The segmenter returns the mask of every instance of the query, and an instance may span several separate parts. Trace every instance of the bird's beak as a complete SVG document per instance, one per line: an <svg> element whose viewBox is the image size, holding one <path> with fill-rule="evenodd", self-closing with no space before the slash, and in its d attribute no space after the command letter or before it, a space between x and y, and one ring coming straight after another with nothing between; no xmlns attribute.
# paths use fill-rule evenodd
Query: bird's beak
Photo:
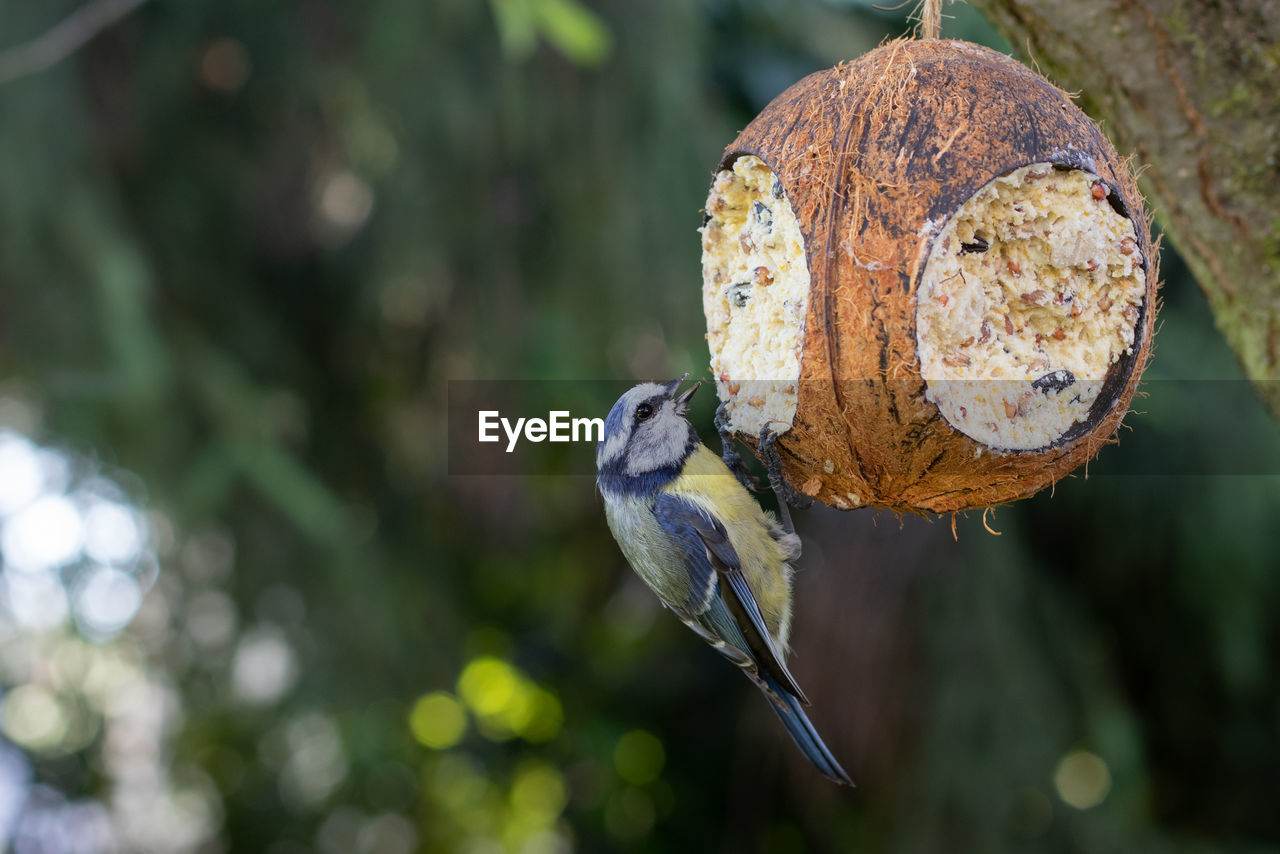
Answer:
<svg viewBox="0 0 1280 854"><path fill-rule="evenodd" d="M681 415L686 414L690 404L690 400L701 385L701 381L697 381L674 400L676 412Z"/></svg>
<svg viewBox="0 0 1280 854"><path fill-rule="evenodd" d="M678 378L671 381L665 386L665 391L668 397L672 397L675 393L681 383L689 376L688 371Z"/></svg>

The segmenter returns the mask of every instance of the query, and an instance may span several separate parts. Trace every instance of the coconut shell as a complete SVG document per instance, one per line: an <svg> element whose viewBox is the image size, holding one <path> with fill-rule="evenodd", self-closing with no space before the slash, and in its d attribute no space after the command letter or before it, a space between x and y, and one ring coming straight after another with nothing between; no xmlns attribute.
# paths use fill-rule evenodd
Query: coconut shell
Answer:
<svg viewBox="0 0 1280 854"><path fill-rule="evenodd" d="M796 489L835 507L877 506L899 511L944 512L984 507L1029 496L1085 463L1112 437L1128 409L1150 351L1157 304L1157 260L1142 199L1127 165L1095 124L1061 90L1007 56L974 44L945 40L900 40L885 45L852 62L810 75L783 92L727 147L720 170L745 153L760 157L776 174L799 221L811 280L794 426L779 439L785 477ZM916 340L916 294L935 234L959 207L995 177L1038 161L1085 169L1103 178L1113 208L1132 221L1146 272L1145 295L1132 349L1114 363L1088 417L1047 448L1029 451L994 451L953 428L926 398Z"/></svg>

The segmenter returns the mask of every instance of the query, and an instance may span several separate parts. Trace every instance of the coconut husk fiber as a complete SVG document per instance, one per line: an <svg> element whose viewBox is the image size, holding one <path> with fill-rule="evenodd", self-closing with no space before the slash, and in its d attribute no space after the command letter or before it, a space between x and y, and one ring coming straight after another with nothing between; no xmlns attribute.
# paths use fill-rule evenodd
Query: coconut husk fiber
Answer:
<svg viewBox="0 0 1280 854"><path fill-rule="evenodd" d="M720 170L745 153L759 157L775 172L800 223L810 280L795 421L779 440L785 478L798 490L836 507L876 506L900 511L945 512L984 507L1029 496L1087 462L1111 439L1127 412L1150 351L1157 305L1157 259L1143 202L1127 164L1095 125L1064 92L1009 57L967 42L931 40L895 40L851 62L808 76L781 94L726 148ZM1132 349L1114 363L1088 417L1046 448L998 452L955 430L926 398L916 340L916 293L934 238L953 213L989 181L1020 167L1040 161L1089 170L1103 179L1111 206L1133 223L1147 284Z"/></svg>

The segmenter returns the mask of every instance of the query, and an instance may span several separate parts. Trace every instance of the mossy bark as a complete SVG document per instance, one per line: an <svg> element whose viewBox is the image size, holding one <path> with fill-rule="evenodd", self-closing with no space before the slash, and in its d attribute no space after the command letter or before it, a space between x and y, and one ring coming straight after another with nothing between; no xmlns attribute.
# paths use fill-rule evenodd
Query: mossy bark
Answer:
<svg viewBox="0 0 1280 854"><path fill-rule="evenodd" d="M1280 30L1280 4L1272 0L1072 0L975 0L976 7L1052 81L1079 94L1078 103L1107 130L1120 152L1136 155L1140 184L1159 222L1189 265L1207 297L1219 327L1274 416L1280 419L1280 298Z"/></svg>

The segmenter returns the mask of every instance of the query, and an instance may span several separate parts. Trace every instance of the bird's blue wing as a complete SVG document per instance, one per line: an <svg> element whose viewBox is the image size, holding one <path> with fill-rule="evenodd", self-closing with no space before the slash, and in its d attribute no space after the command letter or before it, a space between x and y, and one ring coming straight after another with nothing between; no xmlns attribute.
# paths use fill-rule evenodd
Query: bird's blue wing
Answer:
<svg viewBox="0 0 1280 854"><path fill-rule="evenodd" d="M755 671L762 670L803 703L808 704L808 700L790 673L776 647L754 595L741 570L741 562L722 523L711 513L678 495L663 493L655 500L654 513L660 527L682 545L690 581L690 593L682 609L674 602L672 607L691 627L738 664L768 693L773 693Z"/></svg>
<svg viewBox="0 0 1280 854"><path fill-rule="evenodd" d="M713 561L722 565L739 567L739 559L728 539L727 532L719 521L691 502L672 494L662 493L655 500L654 513L660 527L668 534L680 542L685 555L685 566L690 578L689 596L682 605L685 612L692 616L705 614L711 606L717 591L718 577Z"/></svg>

